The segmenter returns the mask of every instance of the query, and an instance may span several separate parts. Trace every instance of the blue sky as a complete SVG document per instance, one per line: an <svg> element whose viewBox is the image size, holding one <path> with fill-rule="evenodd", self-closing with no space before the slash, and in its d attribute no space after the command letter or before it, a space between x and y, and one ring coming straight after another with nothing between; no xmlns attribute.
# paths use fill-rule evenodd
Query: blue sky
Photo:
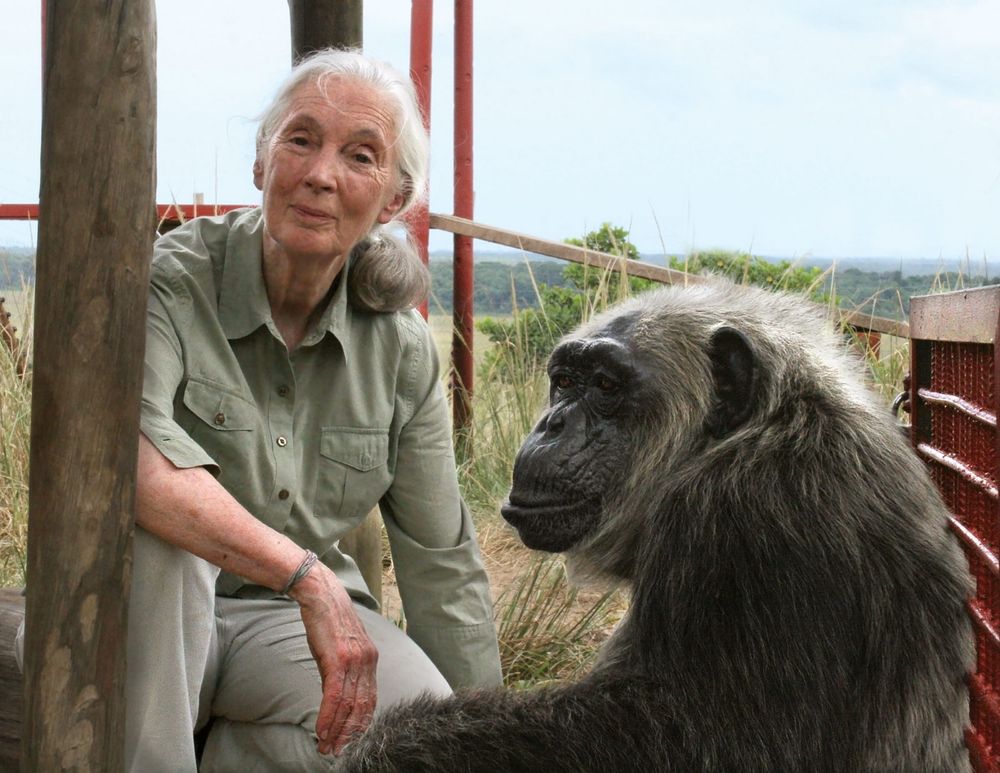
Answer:
<svg viewBox="0 0 1000 773"><path fill-rule="evenodd" d="M480 2L475 7L475 142L476 220L552 240L581 235L606 220L631 228L632 239L644 253L721 247L790 258L864 256L999 259L1000 249L1000 4L992 0L844 0L834 3L811 0L622 0L612 3L590 0ZM188 202L197 190L211 203L257 203L251 182L254 120L289 65L287 3L275 0L159 0L158 5L158 201ZM0 203L37 201L40 121L39 10L29 0L0 0L4 23L0 30ZM431 210L451 212L452 2L435 2ZM367 0L364 47L373 55L407 67L410 3L405 0ZM25 223L0 224L0 244L30 244L34 235ZM448 248L451 237L436 232L431 247Z"/></svg>

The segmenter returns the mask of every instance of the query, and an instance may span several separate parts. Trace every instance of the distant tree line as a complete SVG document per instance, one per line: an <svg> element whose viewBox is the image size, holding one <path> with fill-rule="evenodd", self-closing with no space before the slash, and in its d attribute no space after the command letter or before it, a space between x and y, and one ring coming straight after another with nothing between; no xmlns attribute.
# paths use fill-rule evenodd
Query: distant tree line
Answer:
<svg viewBox="0 0 1000 773"><path fill-rule="evenodd" d="M567 286L568 280L562 275L566 266L563 262L543 261L499 262L476 261L474 268L474 307L477 314L510 314L514 308L523 309L539 307L539 286ZM430 266L432 281L432 294L429 305L431 313L444 312L450 314L453 308L453 266L451 262L431 261Z"/></svg>
<svg viewBox="0 0 1000 773"><path fill-rule="evenodd" d="M670 267L697 273L709 272L727 276L736 281L806 293L816 301L825 303L834 298L840 307L890 318L903 319L908 315L910 297L935 292L1000 284L1000 277L971 276L953 271L908 276L899 271L866 271L856 268L823 271L819 268L796 266L787 261L772 261L738 252L708 251L684 258L669 258ZM582 269L574 264L540 260L515 263L484 261L475 263L475 311L477 315L510 315L515 305L519 309L538 309L540 297L546 297L543 287L559 288L578 293L582 292ZM450 261L433 261L430 265L432 280L431 313L451 313L453 300L453 269ZM596 281L596 271L590 281Z"/></svg>
<svg viewBox="0 0 1000 773"><path fill-rule="evenodd" d="M884 317L903 319L908 314L910 297L933 292L1000 284L1000 278L943 271L933 274L907 275L900 271L866 271L856 268L826 270L794 265L787 261L773 261L740 252L712 250L668 259L671 267L698 273L707 271L728 276L735 281L806 292L817 301L827 302L833 297L842 308L862 311ZM543 260L499 261L482 260L475 263L475 310L477 315L510 315L514 309L537 309L550 287L567 291L557 296L564 306L573 294L582 295L586 284L593 285L598 279L598 272L584 279L582 267L560 261ZM20 247L0 247L0 288L17 288L35 283L34 250ZM432 282L431 313L451 313L453 306L453 267L449 260L435 260L430 263ZM606 224L588 237L590 247L638 259L639 255L623 229ZM652 285L640 282L634 289ZM611 298L616 294L612 283ZM567 240L580 245L580 240Z"/></svg>
<svg viewBox="0 0 1000 773"><path fill-rule="evenodd" d="M19 288L25 285L33 285L35 276L35 255L33 250L22 248L8 248L0 247L0 287L9 288Z"/></svg>
<svg viewBox="0 0 1000 773"><path fill-rule="evenodd" d="M900 271L869 272L854 268L825 273L823 277L823 290L827 297L835 296L841 308L860 311L882 317L904 319L908 316L911 296L1000 284L1000 277L972 276L956 272L943 272L927 275L905 275Z"/></svg>

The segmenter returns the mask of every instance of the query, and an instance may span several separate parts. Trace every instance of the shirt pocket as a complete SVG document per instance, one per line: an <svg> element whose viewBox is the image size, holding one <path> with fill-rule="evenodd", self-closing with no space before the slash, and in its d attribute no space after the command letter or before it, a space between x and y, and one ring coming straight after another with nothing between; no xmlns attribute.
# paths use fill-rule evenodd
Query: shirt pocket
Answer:
<svg viewBox="0 0 1000 773"><path fill-rule="evenodd" d="M387 490L391 482L388 466L389 435L387 430L367 428L321 427L317 504L317 516L336 517L338 521L353 525L367 514Z"/></svg>
<svg viewBox="0 0 1000 773"><path fill-rule="evenodd" d="M191 379L185 385L182 401L187 413L182 425L194 441L200 445L221 468L221 476L231 482L244 474L253 451L254 431L260 421L256 405L228 388L209 382Z"/></svg>

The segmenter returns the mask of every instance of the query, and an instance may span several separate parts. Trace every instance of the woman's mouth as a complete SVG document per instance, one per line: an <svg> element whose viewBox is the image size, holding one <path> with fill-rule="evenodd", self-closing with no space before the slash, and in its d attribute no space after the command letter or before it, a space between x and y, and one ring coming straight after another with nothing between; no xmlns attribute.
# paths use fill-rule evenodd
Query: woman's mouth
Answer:
<svg viewBox="0 0 1000 773"><path fill-rule="evenodd" d="M334 216L326 212L301 205L293 205L293 209L301 218L308 220L332 220Z"/></svg>

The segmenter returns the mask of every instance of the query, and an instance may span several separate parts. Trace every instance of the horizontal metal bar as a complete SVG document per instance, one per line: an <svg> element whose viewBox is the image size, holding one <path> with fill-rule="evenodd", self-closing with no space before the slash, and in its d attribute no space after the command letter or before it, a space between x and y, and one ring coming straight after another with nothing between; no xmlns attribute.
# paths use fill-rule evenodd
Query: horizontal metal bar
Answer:
<svg viewBox="0 0 1000 773"><path fill-rule="evenodd" d="M39 205L37 204L0 204L0 220L38 220Z"/></svg>
<svg viewBox="0 0 1000 773"><path fill-rule="evenodd" d="M977 554L995 576L1000 576L1000 561L994 554L975 534L953 516L949 514L948 519L949 524L969 550Z"/></svg>
<svg viewBox="0 0 1000 773"><path fill-rule="evenodd" d="M997 428L997 416L993 413L977 406L955 395L920 388L917 395L925 402L930 404L941 405L952 408L993 428Z"/></svg>
<svg viewBox="0 0 1000 773"><path fill-rule="evenodd" d="M919 443L917 447L918 452L935 462L954 471L969 482L983 490L994 499L1000 498L997 487L985 477L972 470L961 461L926 443Z"/></svg>
<svg viewBox="0 0 1000 773"><path fill-rule="evenodd" d="M156 207L158 220L187 220L198 216L222 214L250 205L242 204L158 204ZM0 220L38 220L40 205L36 204L0 204Z"/></svg>
<svg viewBox="0 0 1000 773"><path fill-rule="evenodd" d="M989 638L994 647L1000 650L1000 635L989 619L983 611L979 603L974 599L970 599L967 603L967 607L971 617L976 627Z"/></svg>

